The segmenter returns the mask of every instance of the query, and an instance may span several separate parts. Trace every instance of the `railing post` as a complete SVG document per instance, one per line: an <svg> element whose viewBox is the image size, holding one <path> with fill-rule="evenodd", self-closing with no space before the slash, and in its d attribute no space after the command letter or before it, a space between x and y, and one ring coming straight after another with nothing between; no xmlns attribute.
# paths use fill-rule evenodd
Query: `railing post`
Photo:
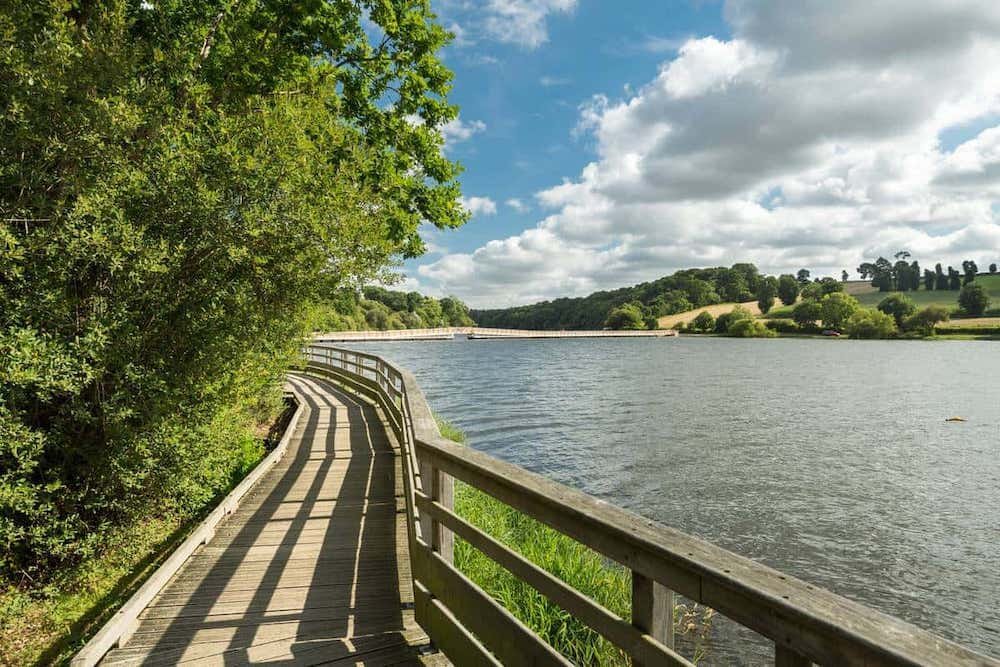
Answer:
<svg viewBox="0 0 1000 667"><path fill-rule="evenodd" d="M431 499L450 510L454 509L454 479L428 463L420 462L421 478L424 491ZM452 563L454 559L454 534L439 522L428 515L424 514L420 517L422 533L434 552L438 552L446 562Z"/></svg>
<svg viewBox="0 0 1000 667"><path fill-rule="evenodd" d="M631 574L632 578L632 624L670 649L674 646L673 599L673 591L633 570ZM633 665L642 664L633 659Z"/></svg>

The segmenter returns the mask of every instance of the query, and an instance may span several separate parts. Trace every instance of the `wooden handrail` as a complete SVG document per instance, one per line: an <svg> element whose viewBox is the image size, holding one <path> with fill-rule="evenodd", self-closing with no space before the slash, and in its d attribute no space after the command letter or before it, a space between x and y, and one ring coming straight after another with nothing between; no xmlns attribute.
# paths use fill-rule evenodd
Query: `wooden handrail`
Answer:
<svg viewBox="0 0 1000 667"><path fill-rule="evenodd" d="M372 400L382 409L402 449L410 555L418 621L447 656L473 664L565 664L559 655L454 567L450 549L456 534L624 651L637 665L690 665L672 650L672 590L714 609L775 643L777 665L971 665L1000 667L1000 662L912 625L671 528L442 437L419 386L409 372L376 355L315 344L306 349L307 371L328 377ZM630 624L537 567L453 513L450 495L453 478L461 480L632 570L633 610Z"/></svg>

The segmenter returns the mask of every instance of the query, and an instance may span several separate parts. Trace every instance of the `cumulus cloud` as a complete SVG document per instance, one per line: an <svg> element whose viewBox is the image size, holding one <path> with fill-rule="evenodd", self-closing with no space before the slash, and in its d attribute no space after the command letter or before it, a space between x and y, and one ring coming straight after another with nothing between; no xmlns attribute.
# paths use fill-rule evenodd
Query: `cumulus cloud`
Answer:
<svg viewBox="0 0 1000 667"><path fill-rule="evenodd" d="M730 0L724 9L733 36L727 40L709 36L687 40L646 85L619 101L599 94L581 107L576 133L591 136L597 157L575 177L535 194L549 214L532 229L464 254L452 254L420 269L420 276L481 306L517 303L647 280L682 267L752 261L771 273L807 266L816 273L838 274L869 258L905 247L923 261L993 260L1000 252L1000 227L994 203L1000 195L1000 126L985 130L948 153L937 139L943 130L1000 113L1000 12L1000 3L984 0L926 0L916 12L907 0L823 2Z"/></svg>
<svg viewBox="0 0 1000 667"><path fill-rule="evenodd" d="M495 215L497 211L497 205L493 200L488 197L470 196L472 197L462 197L460 201L462 206L474 216L487 215Z"/></svg>
<svg viewBox="0 0 1000 667"><path fill-rule="evenodd" d="M441 126L441 133L445 141L445 145L449 148L460 142L466 141L476 134L480 133L486 130L486 125L483 121L475 120L466 123L459 117Z"/></svg>
<svg viewBox="0 0 1000 667"><path fill-rule="evenodd" d="M487 34L498 41L511 43L530 49L536 48L548 40L547 19L551 13L570 13L577 4L576 0L490 0L486 5L483 25Z"/></svg>
<svg viewBox="0 0 1000 667"><path fill-rule="evenodd" d="M528 210L528 206L520 199L516 198L510 198L505 201L505 204L519 213L522 213Z"/></svg>

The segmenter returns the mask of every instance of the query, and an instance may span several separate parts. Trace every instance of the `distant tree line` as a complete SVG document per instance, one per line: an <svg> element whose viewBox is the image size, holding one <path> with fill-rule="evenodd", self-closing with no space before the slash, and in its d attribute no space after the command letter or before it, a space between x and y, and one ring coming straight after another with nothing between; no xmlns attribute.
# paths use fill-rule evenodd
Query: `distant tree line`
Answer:
<svg viewBox="0 0 1000 667"><path fill-rule="evenodd" d="M406 292L391 290L376 286L368 286L361 290L339 289L315 307L311 319L311 328L316 331L387 330L470 326L474 324L467 306L455 297L436 298L424 296L415 291Z"/></svg>
<svg viewBox="0 0 1000 667"><path fill-rule="evenodd" d="M871 280L871 284L882 292L897 291L918 291L923 283L924 290L948 290L959 291L962 287L974 281L980 269L974 260L966 260L962 262L962 272L948 265L946 273L941 263L937 263L934 270L924 269L921 274L921 268L917 260L909 261L911 254L903 249L894 255L895 263L883 257L879 257L873 262L864 262L856 269L862 280ZM996 262L989 265L989 272L994 275L997 271Z"/></svg>
<svg viewBox="0 0 1000 667"><path fill-rule="evenodd" d="M745 302L755 299L765 278L753 264L739 263L728 268L722 267L682 270L654 281L614 290L597 292L585 297L557 299L529 305L503 309L473 310L470 315L480 326L534 329L599 329L605 327L626 329L655 327L657 318L713 304L728 302Z"/></svg>

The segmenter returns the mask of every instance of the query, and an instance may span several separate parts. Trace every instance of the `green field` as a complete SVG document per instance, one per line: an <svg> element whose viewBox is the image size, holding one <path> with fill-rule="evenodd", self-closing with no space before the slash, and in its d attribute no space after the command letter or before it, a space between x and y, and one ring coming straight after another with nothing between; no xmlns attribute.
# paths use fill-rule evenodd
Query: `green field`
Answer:
<svg viewBox="0 0 1000 667"><path fill-rule="evenodd" d="M940 305L950 308L957 308L958 291L926 291L922 290L905 293L919 308L931 305ZM993 275L978 275L975 282L985 287L991 298L990 310L1000 307L1000 274ZM892 292L884 293L878 291L874 288L870 287L862 292L855 292L854 296L858 299L863 306L873 307Z"/></svg>

